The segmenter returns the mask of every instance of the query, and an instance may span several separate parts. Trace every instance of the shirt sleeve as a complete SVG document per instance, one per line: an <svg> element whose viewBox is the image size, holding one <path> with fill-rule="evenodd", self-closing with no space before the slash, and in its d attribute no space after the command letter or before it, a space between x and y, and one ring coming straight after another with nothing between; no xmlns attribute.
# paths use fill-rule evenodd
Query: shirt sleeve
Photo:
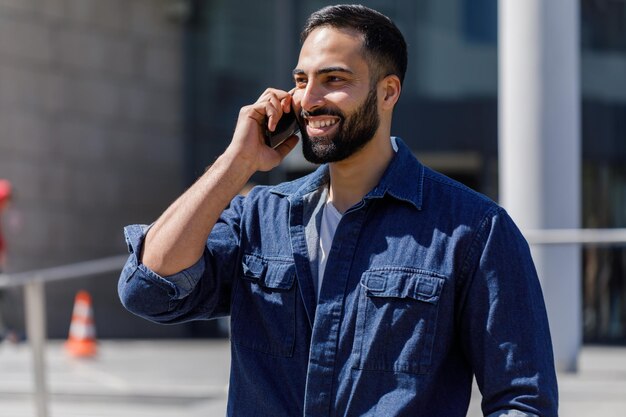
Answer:
<svg viewBox="0 0 626 417"><path fill-rule="evenodd" d="M467 272L468 279L461 308L461 337L464 349L475 373L477 383L482 394L482 410L486 417L558 417L558 393L549 326L541 288L527 243L506 212L499 208L485 217L474 240L467 259L474 259Z"/></svg>
<svg viewBox="0 0 626 417"><path fill-rule="evenodd" d="M130 254L118 281L118 294L123 305L131 312L150 321L166 324L178 323L192 320L217 318L230 314L231 292L233 278L241 267L239 244L242 197L236 197L222 214L209 236L203 255L195 264L184 270L169 276L161 276L141 263L139 256L146 235L150 227L145 225L132 225L125 228L124 233Z"/></svg>

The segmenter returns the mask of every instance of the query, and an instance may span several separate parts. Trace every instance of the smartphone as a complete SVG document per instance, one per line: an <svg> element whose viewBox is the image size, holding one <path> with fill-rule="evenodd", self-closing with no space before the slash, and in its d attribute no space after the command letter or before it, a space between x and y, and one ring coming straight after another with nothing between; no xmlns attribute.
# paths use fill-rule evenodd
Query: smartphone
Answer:
<svg viewBox="0 0 626 417"><path fill-rule="evenodd" d="M300 128L295 115L295 110L294 112L293 107L289 113L283 113L276 126L274 132L269 131L266 127L265 132L265 141L268 146L275 148L281 144L291 136L299 132ZM267 119L266 121L266 125L267 127Z"/></svg>

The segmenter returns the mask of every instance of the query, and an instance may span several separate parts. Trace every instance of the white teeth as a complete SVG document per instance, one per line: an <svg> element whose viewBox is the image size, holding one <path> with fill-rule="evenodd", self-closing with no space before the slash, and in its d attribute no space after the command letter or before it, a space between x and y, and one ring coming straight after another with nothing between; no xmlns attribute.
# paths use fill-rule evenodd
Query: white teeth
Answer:
<svg viewBox="0 0 626 417"><path fill-rule="evenodd" d="M320 128L330 126L336 123L338 121L333 119L329 119L327 120L323 120L309 121L309 125L314 128Z"/></svg>

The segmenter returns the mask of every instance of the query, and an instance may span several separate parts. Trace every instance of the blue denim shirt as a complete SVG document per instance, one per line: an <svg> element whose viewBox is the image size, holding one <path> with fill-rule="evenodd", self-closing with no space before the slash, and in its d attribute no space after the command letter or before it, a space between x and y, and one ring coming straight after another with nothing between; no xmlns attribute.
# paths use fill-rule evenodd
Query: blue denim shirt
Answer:
<svg viewBox="0 0 626 417"><path fill-rule="evenodd" d="M273 187L255 187L246 198L236 197L222 215L208 239L203 257L195 265L173 276L162 277L145 267L137 258L147 227L131 225L124 230L131 254L119 281L120 298L127 309L154 322L173 323L231 315L232 359L228 406L228 416L358 416L465 417L474 374L483 397L482 408L485 416L557 416L557 388L549 330L540 286L525 240L505 211L487 198L420 164L399 139L399 149L377 186L342 217L334 238L318 300L309 257L314 210L329 176L325 165L306 177Z"/></svg>

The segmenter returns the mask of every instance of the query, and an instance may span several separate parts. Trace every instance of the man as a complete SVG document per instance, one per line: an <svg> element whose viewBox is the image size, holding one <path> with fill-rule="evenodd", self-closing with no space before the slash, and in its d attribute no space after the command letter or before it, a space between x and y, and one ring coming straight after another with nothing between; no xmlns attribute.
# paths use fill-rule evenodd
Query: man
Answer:
<svg viewBox="0 0 626 417"><path fill-rule="evenodd" d="M466 416L474 374L483 395L482 409L486 416L557 416L557 391L548 326L539 283L524 239L505 212L487 198L421 165L401 140L390 137L392 113L400 94L407 63L405 39L387 17L361 6L331 6L312 14L304 28L292 92L267 89L255 103L241 109L231 144L210 169L149 228L131 225L125 231L131 254L120 279L119 294L127 309L161 324L231 315L232 361L227 414L234 416L391 416L456 417ZM282 115L293 110L300 122L304 154L309 160L323 164L313 174L275 187L256 187L244 198L235 196L254 172L274 168L297 143L295 135L274 150L263 143L265 124L272 131Z"/></svg>

